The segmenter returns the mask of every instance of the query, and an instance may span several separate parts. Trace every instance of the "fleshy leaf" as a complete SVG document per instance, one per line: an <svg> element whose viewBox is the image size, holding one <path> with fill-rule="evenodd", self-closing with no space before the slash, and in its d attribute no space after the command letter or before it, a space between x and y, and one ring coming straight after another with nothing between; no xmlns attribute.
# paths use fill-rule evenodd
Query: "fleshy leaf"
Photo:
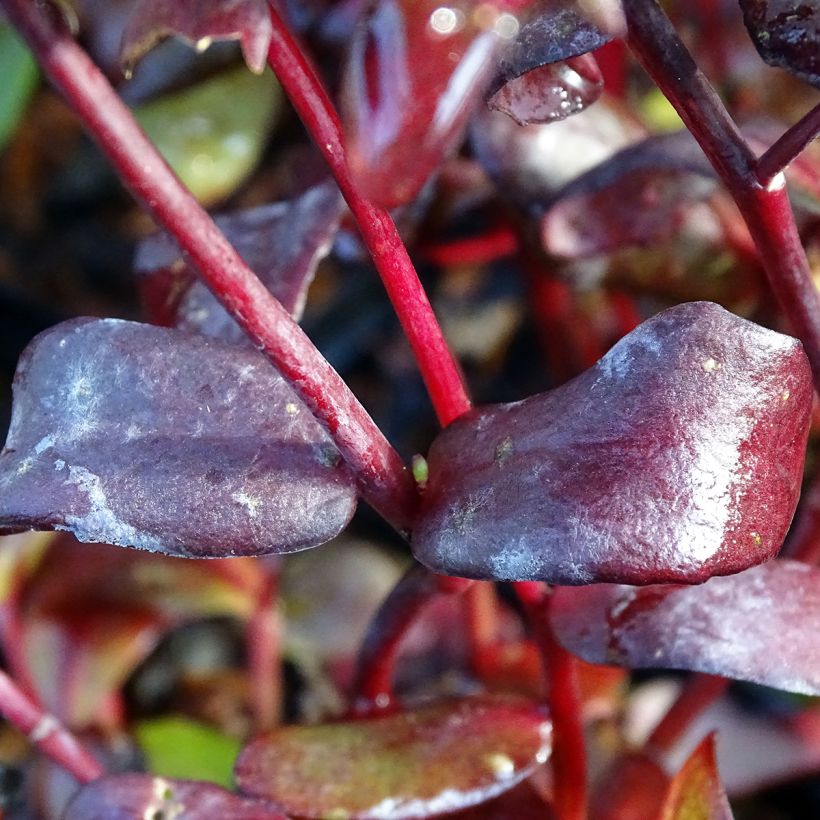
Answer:
<svg viewBox="0 0 820 820"><path fill-rule="evenodd" d="M497 53L504 38L493 29L506 23L517 29L515 17L487 5L485 14L476 13L473 3L461 1L443 6L435 0L379 0L365 24L356 29L343 82L342 104L351 168L364 195L387 208L411 201L446 157L456 149L471 113L479 104L494 70Z"/></svg>
<svg viewBox="0 0 820 820"><path fill-rule="evenodd" d="M308 818L420 818L439 815L482 803L514 787L546 759L550 749L550 724L535 704L520 699L487 697L439 704L392 715L319 726L295 726L278 729L253 741L239 756L235 774L240 791L268 799L285 812Z"/></svg>
<svg viewBox="0 0 820 820"><path fill-rule="evenodd" d="M781 67L816 87L820 87L820 8L820 0L740 0L745 24L758 51L765 62L771 65Z"/></svg>
<svg viewBox="0 0 820 820"><path fill-rule="evenodd" d="M308 290L319 262L329 252L342 212L342 199L334 183L325 183L310 189L292 201L280 202L217 216L215 221L250 267L297 321L302 316ZM250 341L207 288L195 276L194 270L184 259L174 240L167 233L158 233L144 240L138 247L134 268L144 277L143 288L153 320L238 344L250 345Z"/></svg>
<svg viewBox="0 0 820 820"><path fill-rule="evenodd" d="M662 811L660 820L732 820L733 816L719 776L715 748L715 738L713 734L707 736L672 780Z"/></svg>
<svg viewBox="0 0 820 820"><path fill-rule="evenodd" d="M221 557L295 551L324 543L344 528L355 508L355 484L332 442L284 380L261 354L197 335L116 320L74 320L41 334L29 347L18 364L12 421L6 446L0 458L0 532L64 528L80 539L135 547L186 557Z"/></svg>
<svg viewBox="0 0 820 820"><path fill-rule="evenodd" d="M213 77L190 88L166 95L135 109L135 117L176 173L203 205L211 205L232 194L252 171L261 155L280 103L281 95L279 87L270 71L256 77L242 67Z"/></svg>
<svg viewBox="0 0 820 820"><path fill-rule="evenodd" d="M100 778L83 787L67 808L62 820L133 820L137 818L172 818L176 820L201 820L205 818L219 818L223 820L287 820L284 816L262 801L239 796L211 783L167 779L144 774L126 774Z"/></svg>
<svg viewBox="0 0 820 820"><path fill-rule="evenodd" d="M145 755L148 769L155 774L182 779L201 779L229 788L233 781L232 773L234 762L241 746L240 741L224 734L210 726L179 717L164 717L137 724L134 730L138 742Z"/></svg>
<svg viewBox="0 0 820 820"><path fill-rule="evenodd" d="M801 563L784 559L765 564L725 578L712 578L699 586L655 586L642 588L602 585L557 592L552 617L557 638L568 650L590 662L605 662L637 668L673 668L704 672L757 683L788 691L816 695L820 694L820 647L814 637L813 625L820 616L820 570Z"/></svg>
<svg viewBox="0 0 820 820"><path fill-rule="evenodd" d="M590 809L590 817L594 820L658 820L658 807L662 802L668 790L669 778L657 763L643 753L633 752L618 756L604 773L594 789Z"/></svg>
<svg viewBox="0 0 820 820"><path fill-rule="evenodd" d="M546 123L562 120L585 109L601 96L604 86L603 77L594 58L588 54L538 67L505 82L491 97L488 102L490 108L502 111L510 116L521 125L536 123Z"/></svg>
<svg viewBox="0 0 820 820"><path fill-rule="evenodd" d="M649 138L625 149L569 183L554 195L554 203L544 215L541 230L545 248L553 255L574 259L610 252L631 245L644 245L673 237L678 230L687 205L706 197L714 190L716 181L711 167L702 151L687 131ZM619 208L612 208L612 202L619 202Z"/></svg>
<svg viewBox="0 0 820 820"><path fill-rule="evenodd" d="M799 494L811 402L811 377L807 360L798 341L752 324L709 302L684 304L657 315L624 338L594 366L567 385L514 404L476 408L438 435L428 455L429 479L411 541L416 558L436 572L475 578L503 580L543 580L556 584L700 582L713 575L737 572L771 557L779 549L793 515Z"/></svg>
<svg viewBox="0 0 820 820"><path fill-rule="evenodd" d="M272 32L270 17L266 0L168 0L137 0L132 9L123 34L120 58L124 67L129 70L152 48L168 37L180 37L201 51L214 41L239 40L248 67L257 74L263 72Z"/></svg>

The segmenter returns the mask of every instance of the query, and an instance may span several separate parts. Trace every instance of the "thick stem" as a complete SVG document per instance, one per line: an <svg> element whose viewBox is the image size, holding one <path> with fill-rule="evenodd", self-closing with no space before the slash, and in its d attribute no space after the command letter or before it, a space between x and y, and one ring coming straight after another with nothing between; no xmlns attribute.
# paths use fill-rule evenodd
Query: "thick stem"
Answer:
<svg viewBox="0 0 820 820"><path fill-rule="evenodd" d="M276 9L271 6L273 32L268 61L305 126L325 158L356 221L408 339L440 422L444 427L471 407L457 364L450 351L405 247L388 212L363 198L354 184L348 167L341 125L337 114L319 79Z"/></svg>
<svg viewBox="0 0 820 820"><path fill-rule="evenodd" d="M582 716L583 708L575 659L555 639L550 622L551 592L546 586L535 582L519 582L514 585L516 593L525 609L530 628L538 646L548 685L548 703L553 726L553 746L551 759L553 771L554 793L553 809L558 820L585 820L588 814L587 760Z"/></svg>
<svg viewBox="0 0 820 820"><path fill-rule="evenodd" d="M776 295L796 334L802 341L812 366L816 388L820 388L820 296L812 281L809 265L797 231L782 175L775 175L768 186L759 183L757 160L728 113L715 90L693 61L668 18L655 0L623 0L628 26L628 42L641 63L669 100L700 145L737 204L750 230L773 291Z"/></svg>
<svg viewBox="0 0 820 820"><path fill-rule="evenodd" d="M444 593L462 593L474 583L470 580L439 576L419 564L414 564L397 583L384 601L370 624L359 654L353 689L354 712L364 714L379 710L389 709L393 702L393 679L395 666L401 643L408 630L422 612L435 598Z"/></svg>
<svg viewBox="0 0 820 820"><path fill-rule="evenodd" d="M266 576L264 585L255 604L254 610L245 630L250 683L250 694L254 717L254 732L267 731L280 723L282 715L283 686L281 669L282 625L278 606L279 568L278 564L266 567Z"/></svg>
<svg viewBox="0 0 820 820"><path fill-rule="evenodd" d="M21 691L8 675L0 670L0 710L7 720L24 733L32 744L81 783L87 783L104 775L104 769L85 747L52 715L45 712L28 696Z"/></svg>
<svg viewBox="0 0 820 820"><path fill-rule="evenodd" d="M197 268L204 281L239 324L280 371L333 438L343 456L356 475L365 499L399 530L408 530L415 506L415 488L406 467L351 391L273 296L246 265L201 206L170 169L101 72L65 30L52 8L29 0L0 0L0 5L35 54L48 77L67 99L133 194L172 235Z"/></svg>
<svg viewBox="0 0 820 820"><path fill-rule="evenodd" d="M686 681L678 697L652 732L646 744L649 751L664 756L671 752L687 730L699 716L725 693L729 686L730 681L724 678L703 674L693 674Z"/></svg>
<svg viewBox="0 0 820 820"><path fill-rule="evenodd" d="M784 171L787 167L820 133L820 103L801 118L798 122L787 130L759 159L757 165L757 173L759 181L762 186L767 187L778 174Z"/></svg>

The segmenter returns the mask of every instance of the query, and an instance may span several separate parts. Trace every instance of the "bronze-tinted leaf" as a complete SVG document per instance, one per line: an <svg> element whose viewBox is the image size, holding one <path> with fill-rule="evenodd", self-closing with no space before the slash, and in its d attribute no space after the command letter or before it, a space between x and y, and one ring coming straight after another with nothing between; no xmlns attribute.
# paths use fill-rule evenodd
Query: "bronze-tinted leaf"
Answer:
<svg viewBox="0 0 820 820"><path fill-rule="evenodd" d="M126 774L101 778L84 786L70 804L63 816L64 820L133 820L139 818L186 820L202 820L206 818L219 818L223 820L287 820L284 816L263 801L239 796L211 783L167 779L144 774Z"/></svg>
<svg viewBox="0 0 820 820"><path fill-rule="evenodd" d="M771 557L779 549L793 515L799 493L811 402L811 376L807 360L798 341L752 324L706 302L681 305L656 316L622 339L603 359L576 379L550 392L514 404L476 408L445 429L435 441L428 456L429 480L411 542L417 559L438 573L502 580L544 580L556 584L699 582L713 575L737 572Z"/></svg>
<svg viewBox="0 0 820 820"><path fill-rule="evenodd" d="M781 67L816 87L820 86L820 0L740 0L746 26L761 57L770 65Z"/></svg>
<svg viewBox="0 0 820 820"><path fill-rule="evenodd" d="M553 622L558 640L570 651L591 662L605 662L637 668L672 668L698 671L758 683L784 690L815 695L820 694L820 646L814 637L814 625L820 618L820 569L783 558L728 577L712 578L698 586L656 586L641 588L607 585L557 591L553 611Z"/></svg>
<svg viewBox="0 0 820 820"><path fill-rule="evenodd" d="M308 291L318 264L329 251L341 217L343 202L333 182L312 187L298 198L217 216L215 221L253 271L296 320L301 318ZM195 278L195 271L184 259L177 245L167 233L158 233L144 240L138 248L134 267L143 278L142 289L153 320L239 344L250 345L250 341L207 288Z"/></svg>
<svg viewBox="0 0 820 820"><path fill-rule="evenodd" d="M355 33L343 82L342 106L352 171L364 195L387 208L411 201L448 154L456 150L471 112L479 105L495 66L495 58L504 38L495 29L507 24L517 28L515 17L487 4L479 9L473 3L464 1L442 5L435 0L379 0L367 21Z"/></svg>
<svg viewBox="0 0 820 820"><path fill-rule="evenodd" d="M276 730L253 741L239 756L235 775L240 791L270 800L285 812L308 818L346 817L352 820L368 818L420 818L434 816L482 803L514 787L546 759L550 749L550 723L533 703L519 699L488 697L440 704L386 716L319 726L293 726Z"/></svg>
<svg viewBox="0 0 820 820"><path fill-rule="evenodd" d="M354 481L331 441L284 380L260 353L189 333L112 320L74 320L38 336L18 364L12 421L6 446L0 458L0 532L28 529L65 529L82 540L118 544L187 557L220 557L294 551L320 544L337 534L347 523L357 503Z"/></svg>
<svg viewBox="0 0 820 820"><path fill-rule="evenodd" d="M264 68L271 35L271 22L266 0L136 0L123 33L120 59L123 65L129 69L157 44L168 37L181 37L203 51L214 40L239 40L247 65L256 73L261 73Z"/></svg>
<svg viewBox="0 0 820 820"><path fill-rule="evenodd" d="M672 780L662 809L661 820L692 820L696 818L704 820L732 820L733 816L719 776L717 765L714 734L707 736Z"/></svg>

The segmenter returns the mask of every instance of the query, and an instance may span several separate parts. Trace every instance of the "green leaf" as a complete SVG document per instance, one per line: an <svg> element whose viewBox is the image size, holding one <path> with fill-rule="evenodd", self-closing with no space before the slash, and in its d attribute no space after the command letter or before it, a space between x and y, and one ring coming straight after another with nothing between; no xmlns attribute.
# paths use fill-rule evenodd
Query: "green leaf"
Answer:
<svg viewBox="0 0 820 820"><path fill-rule="evenodd" d="M205 780L231 789L233 781L232 769L241 746L240 740L225 735L212 727L181 717L166 717L138 723L135 729L136 738L145 756L148 769L151 773L170 778Z"/></svg>
<svg viewBox="0 0 820 820"><path fill-rule="evenodd" d="M14 132L37 85L38 79L38 70L35 60L14 31L7 26L0 25L0 103L0 149L1 151Z"/></svg>
<svg viewBox="0 0 820 820"><path fill-rule="evenodd" d="M204 206L211 205L229 196L242 184L258 162L280 106L281 94L279 86L270 71L256 76L243 67L219 75L188 89L168 95L138 108L134 112L141 125L177 174Z"/></svg>

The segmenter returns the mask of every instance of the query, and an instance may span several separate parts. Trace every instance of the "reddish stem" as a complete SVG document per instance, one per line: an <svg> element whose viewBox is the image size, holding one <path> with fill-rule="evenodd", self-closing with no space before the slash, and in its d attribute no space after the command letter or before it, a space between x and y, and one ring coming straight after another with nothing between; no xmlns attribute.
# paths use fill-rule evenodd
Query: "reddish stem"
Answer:
<svg viewBox="0 0 820 820"><path fill-rule="evenodd" d="M620 39L614 39L593 52L604 79L605 88L608 93L620 99L624 99L627 88L628 67L627 63L628 55L624 42Z"/></svg>
<svg viewBox="0 0 820 820"><path fill-rule="evenodd" d="M402 577L389 594L372 620L360 650L353 688L354 700L353 710L358 714L367 714L377 710L389 709L393 702L393 679L395 666L401 643L409 628L423 611L435 598L444 593L462 593L473 584L471 580L439 576L419 564L414 564Z"/></svg>
<svg viewBox="0 0 820 820"><path fill-rule="evenodd" d="M426 245L421 249L425 257L434 264L445 267L461 265L480 265L487 264L514 254L518 248L518 233L507 225L502 224L477 236Z"/></svg>
<svg viewBox="0 0 820 820"><path fill-rule="evenodd" d="M266 575L252 614L246 629L246 641L252 703L255 721L253 730L261 732L275 727L281 721L282 701L281 649L282 641L282 626L278 606L279 568L278 564L266 567Z"/></svg>
<svg viewBox="0 0 820 820"><path fill-rule="evenodd" d="M133 118L102 73L66 31L53 9L27 0L0 0L1 6L35 54L46 74L70 103L136 198L176 239L216 297L278 369L328 431L358 479L362 493L369 503L399 530L408 529L415 506L415 486L399 456L340 377L243 261L189 191L184 187Z"/></svg>
<svg viewBox="0 0 820 820"><path fill-rule="evenodd" d="M45 712L28 695L24 694L8 675L0 670L0 710L11 723L27 736L28 740L52 760L68 772L81 783L87 783L104 775L104 769L85 747L52 715Z"/></svg>
<svg viewBox="0 0 820 820"><path fill-rule="evenodd" d="M725 678L703 674L693 674L688 678L676 700L652 732L646 744L649 751L665 756L670 753L686 731L700 715L725 693L729 686L730 681Z"/></svg>
<svg viewBox="0 0 820 820"><path fill-rule="evenodd" d="M656 0L624 0L623 5L628 24L628 42L641 63L669 100L700 145L737 204L750 230L771 286L797 335L802 341L812 366L816 388L820 386L820 297L813 283L807 258L799 237L782 176L776 175L769 186L760 185L757 160L711 84L698 68Z"/></svg>
<svg viewBox="0 0 820 820"><path fill-rule="evenodd" d="M759 158L757 165L757 174L760 184L765 187L770 185L775 176L784 171L791 162L820 134L820 103L801 118L798 122L791 127Z"/></svg>
<svg viewBox="0 0 820 820"><path fill-rule="evenodd" d="M545 585L534 582L519 582L514 584L515 590L525 610L531 631L538 647L549 689L548 700L553 727L553 746L551 758L553 771L554 793L553 807L558 820L585 820L588 813L587 760L582 715L583 708L575 658L556 641L550 623L551 592Z"/></svg>
<svg viewBox="0 0 820 820"><path fill-rule="evenodd" d="M368 248L413 351L440 423L445 426L471 408L458 365L450 351L408 254L389 213L363 198L354 184L349 171L340 120L320 80L276 9L270 6L273 34L268 56L268 61L305 126L328 163Z"/></svg>

